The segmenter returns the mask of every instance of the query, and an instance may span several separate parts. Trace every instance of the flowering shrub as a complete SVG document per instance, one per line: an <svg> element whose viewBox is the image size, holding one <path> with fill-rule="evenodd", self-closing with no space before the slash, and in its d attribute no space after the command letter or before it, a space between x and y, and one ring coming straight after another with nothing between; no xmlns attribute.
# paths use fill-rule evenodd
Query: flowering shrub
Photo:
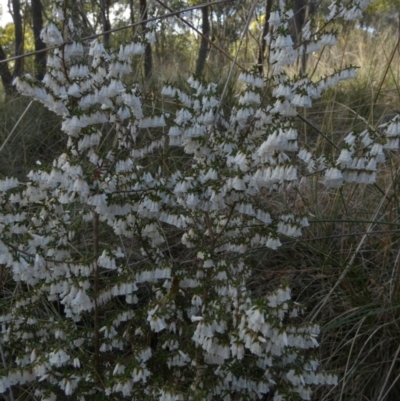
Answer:
<svg viewBox="0 0 400 401"><path fill-rule="evenodd" d="M316 31L310 19L304 27L302 48L294 49L287 25L294 13L282 4L270 14L271 33L267 36L271 74L265 79L254 71L242 72L239 77L242 91L231 111L224 109L223 91L214 84L191 78L186 89L165 84L162 93L170 112L156 110L147 103L139 85L129 83L132 57L143 54L146 42L155 40L151 25L144 39L122 45L116 52L107 52L97 39L88 46L81 42L72 22L63 14L61 1L55 6L54 19L41 34L48 46L61 46L48 56L48 71L42 83L27 76L15 79L19 93L32 97L62 117L62 131L69 137L65 151L49 166L42 166L29 174L26 183L9 177L0 182L0 262L12 273L15 284L11 301L2 300L0 341L3 363L0 373L0 393L24 391L33 398L50 401L68 396L72 399L209 400L257 400L269 393L274 400L310 399L312 385L337 384L336 375L318 371L318 361L308 350L317 347L318 326L300 323L301 306L291 300L289 288L284 285L261 299L254 298L247 286L254 251L265 248L277 249L283 237L299 237L308 217L292 213L284 199L293 189L301 190L302 179L311 173L322 177L325 186L339 188L344 182L375 183L378 164L385 162L385 151L399 148L400 125L399 116L383 127L381 135L372 130L348 134L337 157L319 154L299 144L296 126L297 108L310 107L323 90L355 75L354 68L347 68L319 80L290 76L285 69L303 52L315 52L336 42L334 23L338 18L357 19L369 1L333 2L323 30Z"/></svg>

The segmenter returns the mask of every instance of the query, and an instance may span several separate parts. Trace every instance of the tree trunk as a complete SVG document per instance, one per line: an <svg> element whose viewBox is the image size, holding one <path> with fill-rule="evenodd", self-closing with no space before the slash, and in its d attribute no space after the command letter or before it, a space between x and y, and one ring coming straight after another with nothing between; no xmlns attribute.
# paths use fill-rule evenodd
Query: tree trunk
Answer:
<svg viewBox="0 0 400 401"><path fill-rule="evenodd" d="M315 14L317 7L316 0L308 0L310 1L302 0L298 0L294 2L293 12L294 10L294 28L295 46L301 45L302 39L302 29L305 23L311 15ZM300 56L300 69L299 73L303 75L306 71L307 64L307 60L306 47L304 47L304 51Z"/></svg>
<svg viewBox="0 0 400 401"><path fill-rule="evenodd" d="M13 12L12 16L14 21L15 31L15 56L19 56L23 54L24 50L24 42L22 24L22 20L20 10L20 0L12 0L12 4ZM23 59L22 57L15 60L13 75L15 77L20 76L23 72Z"/></svg>
<svg viewBox="0 0 400 401"><path fill-rule="evenodd" d="M129 0L130 14L130 23L133 25L135 22L134 7L133 0ZM135 27L132 27L132 32L134 36L135 34Z"/></svg>
<svg viewBox="0 0 400 401"><path fill-rule="evenodd" d="M152 53L151 44L147 43L145 48L144 63L145 77L147 81L151 76L152 74ZM147 20L148 16L147 9L147 0L140 0L140 10L141 20L143 21ZM146 24L144 21L142 24L142 29L144 32L146 28Z"/></svg>
<svg viewBox="0 0 400 401"><path fill-rule="evenodd" d="M82 26L82 34L83 36L87 36L95 34L96 32L94 28L88 18L85 10L82 3L83 0L72 0L71 9L72 7L72 19L75 26Z"/></svg>
<svg viewBox="0 0 400 401"><path fill-rule="evenodd" d="M293 19L294 25L293 23L294 33L294 39L295 45L298 45L301 41L301 31L304 24L306 15L307 1L305 0L296 0L293 5L294 18Z"/></svg>
<svg viewBox="0 0 400 401"><path fill-rule="evenodd" d="M33 30L35 46L35 50L38 51L42 50L46 48L46 46L40 37L41 30L43 29L42 8L41 0L31 0L31 7L33 26ZM44 77L46 69L46 52L40 52L35 55L35 62L36 78L41 81Z"/></svg>
<svg viewBox="0 0 400 401"><path fill-rule="evenodd" d="M11 73L6 62L2 63L0 63L0 74L2 82L6 95L11 95L15 93L14 88L12 85L13 78ZM2 61L6 59L7 58L5 53L1 45L0 46L0 61Z"/></svg>
<svg viewBox="0 0 400 401"><path fill-rule="evenodd" d="M101 15L103 32L105 32L110 31L111 27L109 19L109 0L100 0ZM104 45L106 48L110 46L110 33L106 33L104 36Z"/></svg>
<svg viewBox="0 0 400 401"><path fill-rule="evenodd" d="M210 26L209 17L209 8L210 7L206 6L201 9L202 15L202 35L201 42L196 65L196 75L200 76L203 72L208 53L209 49Z"/></svg>
<svg viewBox="0 0 400 401"><path fill-rule="evenodd" d="M262 73L263 75L263 66L265 53L267 44L265 38L267 35L269 31L269 20L271 12L273 1L274 0L266 0L265 13L265 20L263 30L261 35L259 48L258 53L258 69L261 75Z"/></svg>

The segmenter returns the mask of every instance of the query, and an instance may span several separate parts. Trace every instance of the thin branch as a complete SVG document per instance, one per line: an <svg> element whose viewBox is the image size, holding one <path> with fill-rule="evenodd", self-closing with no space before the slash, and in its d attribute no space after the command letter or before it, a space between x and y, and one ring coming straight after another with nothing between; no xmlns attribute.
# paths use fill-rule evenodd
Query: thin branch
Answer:
<svg viewBox="0 0 400 401"><path fill-rule="evenodd" d="M399 49L400 39L400 37L399 37L394 47L390 56L383 76L379 84L379 86L376 94L374 98L373 104L376 104L377 101L379 96L384 82L389 71L393 60L397 50Z"/></svg>
<svg viewBox="0 0 400 401"><path fill-rule="evenodd" d="M400 234L400 230L374 230L376 231L365 232L365 233L361 232L357 233L358 232L354 232L343 234L337 234L326 236L310 238L310 239L305 238L304 241L317 241L325 239L331 239L348 237L359 236L370 236L384 234Z"/></svg>
<svg viewBox="0 0 400 401"><path fill-rule="evenodd" d="M231 209L225 224L224 225L218 235L215 236L214 240L215 244L217 240L222 236L230 221L233 215L237 202L234 202L232 206L231 205Z"/></svg>
<svg viewBox="0 0 400 401"><path fill-rule="evenodd" d="M362 220L342 219L332 220L326 219L322 219L324 220L309 220L310 225L311 224L316 223L360 223L369 224L395 226L400 226L400 223L396 223L383 221L378 221Z"/></svg>
<svg viewBox="0 0 400 401"><path fill-rule="evenodd" d="M100 314L98 302L98 298L100 289L99 276L99 267L96 261L95 267L94 278L94 293L95 291L94 302L95 305L94 310L94 369L100 380L99 365L100 343ZM97 259L99 252L99 214L93 211L93 252L96 259Z"/></svg>
<svg viewBox="0 0 400 401"><path fill-rule="evenodd" d="M335 148L339 151L339 147L330 140L321 130L310 121L308 120L304 117L299 114L297 114L297 117L308 125L316 131L325 139Z"/></svg>
<svg viewBox="0 0 400 401"><path fill-rule="evenodd" d="M30 102L23 112L18 120L9 134L5 140L0 148L0 152L2 151L10 139L12 135L23 118L31 106L33 102L34 101L30 101Z"/></svg>
<svg viewBox="0 0 400 401"><path fill-rule="evenodd" d="M215 240L212 222L211 220L208 212L204 212L204 215L207 228L209 237L210 237L211 243L211 252L213 252L215 247Z"/></svg>

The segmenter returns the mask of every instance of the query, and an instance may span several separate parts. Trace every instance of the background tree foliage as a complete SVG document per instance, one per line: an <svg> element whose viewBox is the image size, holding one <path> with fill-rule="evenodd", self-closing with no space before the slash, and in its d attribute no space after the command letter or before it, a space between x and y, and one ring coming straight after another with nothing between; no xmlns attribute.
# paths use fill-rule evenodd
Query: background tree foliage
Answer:
<svg viewBox="0 0 400 401"><path fill-rule="evenodd" d="M209 74L224 67L227 56L235 53L240 36L238 27L242 26L253 2L248 0L238 2L228 2L204 7L167 20L157 21L156 44L147 49L143 70L143 78L149 79L154 72L158 77L171 75L177 70L171 66L184 64L187 71L202 74L204 67ZM123 1L103 0L99 2L71 0L75 23L86 36L137 23L149 17L183 9L199 3L193 0L155 0L151 2L147 0L127 0ZM13 0L10 4L10 10L2 10L3 14L11 11L15 23L1 29L0 42L0 59L7 58L34 50L43 50L44 46L40 39L40 29L50 20L53 2L46 0ZM256 63L261 64L262 55L266 50L266 43L264 39L269 29L265 15L268 15L276 0L259 0L255 5L255 13L257 17L247 35L240 57L249 65ZM293 4L295 13L291 27L292 34L296 42L301 43L301 29L307 16L315 14L317 19L319 9L325 13L329 1L286 0L288 5ZM29 58L16 60L8 64L8 71L4 64L1 65L0 74L8 93L12 92L10 84L10 76L20 75L23 70L39 77L45 66L45 53L39 53L34 61ZM368 8L365 22L377 28L384 21L397 25L397 14L400 4L398 0L388 1L375 0ZM104 42L107 47L136 35L144 35L143 26L137 24L131 28L104 35ZM305 58L301 64L305 69Z"/></svg>
<svg viewBox="0 0 400 401"><path fill-rule="evenodd" d="M164 70L168 59L168 65L181 64L187 65L187 70L201 74L205 66L209 73L225 65L226 55L233 55L237 48L237 44L240 37L240 27L246 19L252 2L248 0L239 2L228 2L211 6L206 6L198 10L157 23L157 40L155 45L147 50L144 66L143 77L151 78L153 68L158 74L165 76L170 72ZM155 15L161 15L195 5L200 2L177 0L157 0L148 4L147 0L112 1L108 0L86 2L71 0L71 5L74 12L75 24L79 26L85 36L126 26ZM22 31L18 23L4 28L0 43L7 58L25 52L33 51L32 41L37 51L43 49L39 35L41 27L49 21L51 16L52 2L39 0L27 1L13 0L9 7L15 21L19 22L18 15L21 15ZM274 0L259 0L255 10L261 25L258 32L251 30L246 40L243 57L250 63L256 62L260 49L265 53L265 44L260 34L264 33L262 27L266 10L271 10ZM16 61L9 65L12 75L19 75L24 70L38 76L43 68L43 57L38 56L34 65L31 61L26 65L21 61ZM132 28L105 35L104 40L106 47L143 32L143 26L134 26ZM294 31L299 30L309 6L306 2L296 2L296 22ZM11 45L19 42L17 52ZM23 32L23 38L19 37L19 31ZM18 64L18 70L14 71L16 63ZM150 61L154 57L155 65ZM6 74L2 74L3 82Z"/></svg>

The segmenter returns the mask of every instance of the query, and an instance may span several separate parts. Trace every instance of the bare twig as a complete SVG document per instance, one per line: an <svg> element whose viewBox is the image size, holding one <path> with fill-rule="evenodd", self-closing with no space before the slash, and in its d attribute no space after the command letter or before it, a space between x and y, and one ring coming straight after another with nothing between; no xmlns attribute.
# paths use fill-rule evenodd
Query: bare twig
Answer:
<svg viewBox="0 0 400 401"><path fill-rule="evenodd" d="M94 312L94 366L96 374L100 377L99 368L100 339L99 314L99 307L97 299L99 295L99 287L100 289L99 280L99 267L96 261L94 275L94 290L95 294L94 301L95 305ZM94 257L97 258L99 251L99 214L93 211L93 249Z"/></svg>
<svg viewBox="0 0 400 401"><path fill-rule="evenodd" d="M0 152L2 151L10 139L12 135L23 118L31 106L33 102L33 100L32 100L25 109L9 134L5 140L0 148Z"/></svg>
<svg viewBox="0 0 400 401"><path fill-rule="evenodd" d="M326 140L335 148L338 149L340 148L332 142L321 130L310 121L304 117L299 114L297 114L297 117L308 125L315 130Z"/></svg>

